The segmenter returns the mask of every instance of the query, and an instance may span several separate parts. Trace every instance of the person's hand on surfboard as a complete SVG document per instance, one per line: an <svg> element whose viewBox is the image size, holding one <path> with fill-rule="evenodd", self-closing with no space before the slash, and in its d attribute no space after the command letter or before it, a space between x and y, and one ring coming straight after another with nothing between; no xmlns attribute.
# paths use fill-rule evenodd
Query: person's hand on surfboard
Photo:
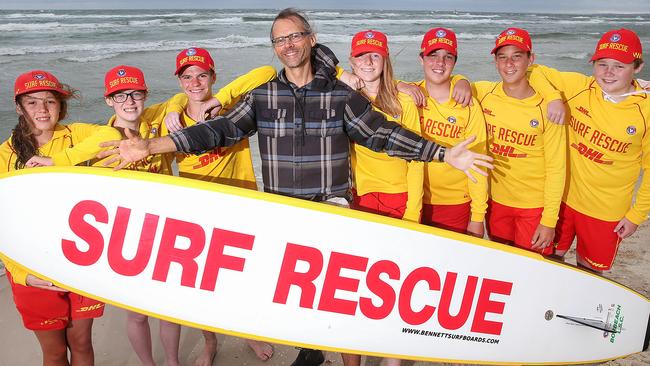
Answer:
<svg viewBox="0 0 650 366"><path fill-rule="evenodd" d="M124 130L127 139L107 141L100 144L101 147L113 147L100 152L97 156L98 159L108 158L103 164L103 166L108 167L115 163L120 163L112 169L119 170L125 167L132 162L141 160L150 155L149 143L149 139L142 139L136 132L135 134L128 128Z"/></svg>
<svg viewBox="0 0 650 366"><path fill-rule="evenodd" d="M495 167L491 164L494 158L483 154L475 153L466 147L476 139L476 136L470 136L470 137L456 145L447 149L443 160L450 165L464 172L472 182L476 183L477 181L470 171L470 169L482 175L486 176L489 174L478 166L481 166L490 169Z"/></svg>
<svg viewBox="0 0 650 366"><path fill-rule="evenodd" d="M35 276L31 274L28 274L26 280L26 284L29 286L47 290L54 291L64 292L68 292L68 291L59 287L54 285L52 282L46 281Z"/></svg>
<svg viewBox="0 0 650 366"><path fill-rule="evenodd" d="M35 167L48 166L52 166L53 164L52 158L48 157L39 156L35 155L26 162L25 166L29 168Z"/></svg>

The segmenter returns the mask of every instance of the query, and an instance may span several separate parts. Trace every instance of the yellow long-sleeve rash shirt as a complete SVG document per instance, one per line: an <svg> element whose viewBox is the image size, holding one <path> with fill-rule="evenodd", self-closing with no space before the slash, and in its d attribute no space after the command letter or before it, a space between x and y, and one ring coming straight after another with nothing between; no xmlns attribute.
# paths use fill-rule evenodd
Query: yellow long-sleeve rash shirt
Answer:
<svg viewBox="0 0 650 366"><path fill-rule="evenodd" d="M603 96L603 92L593 77L573 72L563 72L544 66L536 65L532 68L531 83L535 83L538 78L545 78L564 94L568 105L569 123L568 134L569 156L569 177L564 199L567 204L578 211L592 217L606 221L618 221L624 217L636 224L641 224L647 217L650 210L650 132L649 128L650 110L650 99L647 94L632 95L617 103L606 101ZM641 181L633 204L634 189L642 170ZM640 86L635 82L636 90L641 90Z"/></svg>
<svg viewBox="0 0 650 366"><path fill-rule="evenodd" d="M419 108L421 131L423 136L445 146L453 146L473 135L477 138L469 147L473 152L486 154L486 134L485 121L478 102L473 99L473 106L463 107L450 98L446 103L439 103L428 95L425 80L415 83L427 97L427 107ZM425 163L424 203L428 204L445 205L460 204L471 201L471 221L480 222L484 221L487 205L488 188L487 177L474 173L477 183L471 182L463 172L446 164L434 163Z"/></svg>
<svg viewBox="0 0 650 366"><path fill-rule="evenodd" d="M153 138L163 136L162 121L167 112L165 103L159 103L145 108L140 118L139 133L142 138ZM124 169L172 175L171 162L174 156L170 154L156 154L147 157L139 161L130 164ZM66 149L56 154L52 157L55 165L61 165L66 166L75 165L88 159L84 151L85 146L75 146ZM104 160L99 160L95 159L90 161L93 166L102 167ZM115 116L111 116L107 124L113 130L118 131L113 128L115 120ZM120 137L103 139L104 141L111 140L120 139L124 136L118 135Z"/></svg>
<svg viewBox="0 0 650 366"><path fill-rule="evenodd" d="M566 179L566 126L552 123L545 118L548 102L539 93L522 100L510 97L503 91L502 83L486 82L474 82L475 94L481 105L486 122L488 141L488 151L493 158L495 167L490 174L490 196L495 202L515 208L543 208L541 224L548 227L555 227Z"/></svg>
<svg viewBox="0 0 650 366"><path fill-rule="evenodd" d="M198 155L179 153L175 155L178 164L180 176L250 189L257 189L248 139L244 139L230 148L217 148L212 151ZM220 114L224 114L234 105L238 102L241 96L276 77L277 73L272 66L264 66L252 70L237 78L221 89L213 96L218 99L222 106ZM169 111L176 111L181 113L181 120L186 127L197 124L184 110L188 100L186 94L182 93L177 95L169 101Z"/></svg>
<svg viewBox="0 0 650 366"><path fill-rule="evenodd" d="M80 146L85 146L79 156L85 156L78 162L82 162L94 157L101 149L98 142L114 139L120 139L120 133L116 130L109 127L83 123L73 123L68 125L57 124L53 134L52 139L38 149L39 156L51 157L71 147ZM15 170L15 163L17 159L16 153L11 143L10 138L0 145L0 172L9 172ZM28 273L23 267L1 255L0 259L4 262L6 269L12 276L15 283L25 285ZM87 145L83 143L90 141Z"/></svg>
<svg viewBox="0 0 650 366"><path fill-rule="evenodd" d="M373 192L390 193L401 193L406 192L408 196L405 213L403 219L419 223L422 207L424 168L424 163L415 161L408 162L403 159L389 156L381 152L375 152L361 145L354 144L351 153L351 161L355 187L357 194L362 195ZM398 116L391 116L373 106L373 109L381 113L389 120L394 121L414 132L420 134L420 128L417 108L409 95L398 93L398 99L402 108L402 113Z"/></svg>

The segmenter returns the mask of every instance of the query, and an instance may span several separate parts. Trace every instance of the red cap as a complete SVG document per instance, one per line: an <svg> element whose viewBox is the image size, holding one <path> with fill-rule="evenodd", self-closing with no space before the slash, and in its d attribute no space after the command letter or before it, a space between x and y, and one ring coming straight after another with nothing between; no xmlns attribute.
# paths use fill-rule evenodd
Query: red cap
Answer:
<svg viewBox="0 0 650 366"><path fill-rule="evenodd" d="M457 42L455 33L452 30L444 28L435 28L428 31L424 36L421 45L421 54L425 56L438 49L444 49L455 56L457 56Z"/></svg>
<svg viewBox="0 0 650 366"><path fill-rule="evenodd" d="M54 75L48 72L40 70L33 70L19 75L15 82L14 91L14 98L20 95L38 91L55 91L65 95L70 95L69 91L64 89L62 85Z"/></svg>
<svg viewBox="0 0 650 366"><path fill-rule="evenodd" d="M603 35L598 43L594 54L590 60L593 61L604 58L610 58L628 64L632 63L636 59L642 59L642 45L639 38L635 32L628 29L621 29L608 31Z"/></svg>
<svg viewBox="0 0 650 366"><path fill-rule="evenodd" d="M214 71L214 62L208 51L202 48L193 47L184 50L179 53L176 58L176 70L174 74L178 75L184 67L192 65L198 66L205 70L210 70Z"/></svg>
<svg viewBox="0 0 650 366"><path fill-rule="evenodd" d="M143 73L139 68L131 66L121 65L109 70L105 76L105 97L116 92L127 90L148 90Z"/></svg>
<svg viewBox="0 0 650 366"><path fill-rule="evenodd" d="M389 54L387 37L384 33L372 30L358 32L352 39L351 48L351 56L355 57L364 53L375 52L385 57Z"/></svg>
<svg viewBox="0 0 650 366"><path fill-rule="evenodd" d="M532 51L532 42L529 34L526 30L519 28L512 27L503 31L497 38L495 42L495 46L490 53L495 54L498 48L508 45L512 45L517 47L523 50L528 52Z"/></svg>

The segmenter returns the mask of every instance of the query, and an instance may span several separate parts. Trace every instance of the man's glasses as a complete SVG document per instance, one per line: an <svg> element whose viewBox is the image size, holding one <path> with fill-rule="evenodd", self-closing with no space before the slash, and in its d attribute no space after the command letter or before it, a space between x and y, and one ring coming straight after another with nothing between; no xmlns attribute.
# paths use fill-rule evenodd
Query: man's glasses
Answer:
<svg viewBox="0 0 650 366"><path fill-rule="evenodd" d="M280 47L284 46L288 42L295 43L305 39L303 38L310 34L310 32L296 32L290 34L286 36L282 36L271 39L272 44L276 47Z"/></svg>
<svg viewBox="0 0 650 366"><path fill-rule="evenodd" d="M146 95L146 92L142 91L132 91L134 92L126 93L117 93L112 95L111 97L114 102L119 103L123 103L127 101L128 97L131 97L133 101L137 101L145 99Z"/></svg>

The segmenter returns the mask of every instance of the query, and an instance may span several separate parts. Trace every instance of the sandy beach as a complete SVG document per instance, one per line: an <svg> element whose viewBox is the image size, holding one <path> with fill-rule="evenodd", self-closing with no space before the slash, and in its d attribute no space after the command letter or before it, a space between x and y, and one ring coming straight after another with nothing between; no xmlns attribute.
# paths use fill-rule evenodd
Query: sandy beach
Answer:
<svg viewBox="0 0 650 366"><path fill-rule="evenodd" d="M6 276L0 276L0 355L0 366L29 365L39 365L41 361L40 348L32 332L24 329L14 305L11 293ZM139 365L138 359L132 350L126 336L125 321L125 311L108 305L105 314L102 318L96 320L93 330L96 364L100 366L122 366ZM613 270L608 277L625 285L648 297L650 292L650 225L647 221L638 229L636 233L622 244ZM218 335L219 341L219 351L212 365L289 366L298 352L293 347L276 345L274 357L266 362L258 360L242 339L222 335ZM203 346L203 338L199 330L183 327L180 346L180 357L182 365L193 365ZM645 352L605 363L608 366L635 366L650 365L650 352ZM154 354L158 364L164 365L162 348L157 335L154 338ZM326 356L327 361L325 365L342 365L339 354L329 352ZM401 364L407 366L434 365L430 363L405 361ZM379 366L379 360L369 357L364 364L368 366ZM153 334L157 334L157 320L150 320ZM567 261L575 261L570 252Z"/></svg>

